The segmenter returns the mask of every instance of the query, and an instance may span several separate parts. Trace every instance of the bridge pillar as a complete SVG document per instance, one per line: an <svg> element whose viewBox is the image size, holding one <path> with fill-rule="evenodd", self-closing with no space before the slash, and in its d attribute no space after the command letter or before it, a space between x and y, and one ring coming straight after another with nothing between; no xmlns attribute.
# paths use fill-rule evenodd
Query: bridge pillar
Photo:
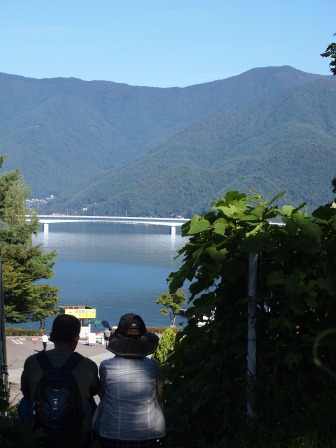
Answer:
<svg viewBox="0 0 336 448"><path fill-rule="evenodd" d="M43 227L44 231L44 235L48 235L49 229L49 225L48 223L44 223Z"/></svg>
<svg viewBox="0 0 336 448"><path fill-rule="evenodd" d="M176 226L171 226L170 231L171 236L175 236L176 234Z"/></svg>

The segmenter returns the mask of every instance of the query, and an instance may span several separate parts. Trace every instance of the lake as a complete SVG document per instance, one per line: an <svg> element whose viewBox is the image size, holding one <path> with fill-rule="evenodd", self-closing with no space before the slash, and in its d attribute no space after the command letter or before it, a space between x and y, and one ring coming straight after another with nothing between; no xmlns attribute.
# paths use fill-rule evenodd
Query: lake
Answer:
<svg viewBox="0 0 336 448"><path fill-rule="evenodd" d="M34 243L42 243L45 251L57 250L56 263L54 267L55 277L47 282L59 287L60 305L86 305L97 309L96 326L99 330L101 320L108 320L111 325L117 325L121 315L130 312L141 314L147 326L166 326L170 324L170 319L159 312L159 305L154 302L160 294L168 291L167 277L170 273L179 269L182 259L176 259L177 252L187 241L182 237L178 228L175 236L170 235L170 227L134 224L96 223L50 223L48 235L44 235L42 226ZM40 323L29 323L16 326L37 329ZM46 320L46 331L50 331L53 317Z"/></svg>
<svg viewBox="0 0 336 448"><path fill-rule="evenodd" d="M57 250L57 255L54 270L55 276L47 282L58 287L61 300L57 305L86 305L97 309L97 316L93 329L101 329L101 320L107 320L112 326L117 325L121 315L130 312L141 315L147 326L166 326L170 324L170 319L159 312L160 306L155 301L161 293L168 291L167 279L170 273L179 270L182 259L176 259L177 251L188 241L181 236L178 228L175 235L170 235L170 227L134 224L94 223L81 223L55 223L49 225L49 232L45 236L42 225L39 234L34 240L35 244L42 243L45 251ZM39 328L39 322L14 325L10 324L6 326L35 329ZM53 319L49 317L46 321L46 332L50 331ZM183 322L179 317L176 323Z"/></svg>

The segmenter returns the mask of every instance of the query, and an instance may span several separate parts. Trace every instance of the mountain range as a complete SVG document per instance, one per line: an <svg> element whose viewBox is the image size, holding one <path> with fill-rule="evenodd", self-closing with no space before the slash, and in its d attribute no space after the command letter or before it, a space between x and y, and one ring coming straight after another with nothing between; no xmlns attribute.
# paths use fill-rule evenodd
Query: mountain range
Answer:
<svg viewBox="0 0 336 448"><path fill-rule="evenodd" d="M296 205L305 201L310 209L332 200L331 181L335 175L336 145L336 81L334 77L305 73L288 66L256 68L232 78L181 88L155 88L129 85L103 81L87 81L71 78L34 79L0 73L0 99L2 106L0 117L0 154L7 154L4 170L20 169L35 198L55 197L38 207L38 212L150 216L191 215L209 209L211 202L216 200L228 190L253 191L261 194L268 199L282 189L287 191L283 201Z"/></svg>

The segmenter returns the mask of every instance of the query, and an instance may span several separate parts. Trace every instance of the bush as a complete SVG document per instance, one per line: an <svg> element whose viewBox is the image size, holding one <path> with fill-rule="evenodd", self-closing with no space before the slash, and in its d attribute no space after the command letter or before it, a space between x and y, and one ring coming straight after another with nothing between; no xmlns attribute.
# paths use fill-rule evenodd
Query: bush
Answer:
<svg viewBox="0 0 336 448"><path fill-rule="evenodd" d="M170 327L147 327L147 330L150 332L154 333L158 335L163 335L165 332L167 328L170 328ZM179 332L181 330L177 327L173 328L171 328L174 332L175 333Z"/></svg>
<svg viewBox="0 0 336 448"><path fill-rule="evenodd" d="M33 330L18 328L6 328L6 336L42 336L44 332L44 330ZM147 327L147 330L156 334L161 335L164 333L167 327ZM171 329L176 333L180 330L178 328Z"/></svg>
<svg viewBox="0 0 336 448"><path fill-rule="evenodd" d="M36 337L43 335L44 331L42 330L34 330L18 328L6 328L6 336L38 336Z"/></svg>
<svg viewBox="0 0 336 448"><path fill-rule="evenodd" d="M170 446L180 445L196 447L214 446L219 441L227 440L227 447L275 447L314 446L316 440L319 446L333 446L336 435L335 385L323 369L319 369L313 364L312 350L315 339L326 330L334 327L336 319L336 206L321 206L310 215L301 210L303 206L278 208L275 204L281 194L266 203L259 195L248 196L238 192L229 192L205 214L196 216L182 226L181 234L188 240L177 254L184 257L180 270L169 275L169 292L173 293L189 281L188 325L177 336L173 352L165 364L165 405L167 430ZM331 338L319 344L319 357L329 371L336 372L335 340ZM257 374L253 382L247 371L247 341L249 327L255 329L257 341L255 352ZM197 322L209 318L206 324L200 327ZM248 434L248 444L243 442L244 434ZM259 443L262 438L273 443ZM253 433L257 443L251 443ZM255 431L249 432L252 425Z"/></svg>
<svg viewBox="0 0 336 448"><path fill-rule="evenodd" d="M12 405L9 400L9 392L0 392L0 446L4 448L35 448L37 446L37 435L30 432L30 424L21 422L18 416L17 409L17 405Z"/></svg>
<svg viewBox="0 0 336 448"><path fill-rule="evenodd" d="M6 328L5 333L6 331L6 336L40 336L45 332L42 330L33 330L18 328Z"/></svg>
<svg viewBox="0 0 336 448"><path fill-rule="evenodd" d="M176 337L176 332L171 328L167 328L164 333L161 339L157 348L152 357L154 359L158 361L161 365L165 363L170 353L172 353L174 348L174 345Z"/></svg>

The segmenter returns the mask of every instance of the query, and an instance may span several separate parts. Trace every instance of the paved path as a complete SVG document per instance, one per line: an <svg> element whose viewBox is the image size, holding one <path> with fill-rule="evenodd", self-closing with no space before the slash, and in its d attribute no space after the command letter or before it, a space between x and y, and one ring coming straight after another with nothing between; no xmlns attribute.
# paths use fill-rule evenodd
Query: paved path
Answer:
<svg viewBox="0 0 336 448"><path fill-rule="evenodd" d="M22 396L20 389L20 379L25 359L29 356L42 350L42 346L41 337L35 344L32 337L11 337L7 336L6 341L8 373L8 378L10 385L10 399L13 404L20 400ZM85 341L79 341L76 351L85 356L88 357L97 363L98 367L101 361L114 356L111 352L106 349L104 341L103 344L90 345ZM48 341L47 350L55 347L54 344Z"/></svg>

